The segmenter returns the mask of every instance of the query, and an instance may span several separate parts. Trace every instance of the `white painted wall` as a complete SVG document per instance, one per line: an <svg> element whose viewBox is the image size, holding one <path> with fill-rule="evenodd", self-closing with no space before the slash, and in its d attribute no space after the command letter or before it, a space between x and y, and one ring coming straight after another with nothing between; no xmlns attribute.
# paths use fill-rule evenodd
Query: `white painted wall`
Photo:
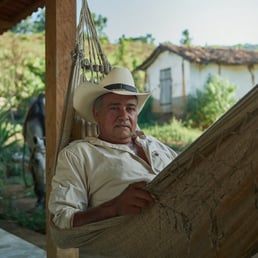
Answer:
<svg viewBox="0 0 258 258"><path fill-rule="evenodd" d="M251 74L246 66L220 66L220 68L215 64L211 64L204 66L205 65L191 64L191 83L192 81L191 93L195 92L197 88L201 90L205 84L207 80L209 74L218 74L222 77L228 80L233 84L237 86L236 95L237 100L244 96L247 92L251 90L258 82L258 67L257 65L253 71L255 80L254 85L252 82L252 78Z"/></svg>
<svg viewBox="0 0 258 258"><path fill-rule="evenodd" d="M195 63L191 63L180 56L171 52L167 51L160 54L150 67L146 71L146 89L151 92L154 99L154 110L163 112L167 112L167 110L160 110L159 104L160 92L159 82L160 70L168 68L171 68L172 74L172 98L181 98L183 94L182 86L183 84L182 64L184 67L185 93L187 95L195 93L197 89L202 90L207 80L209 74L218 74L237 86L236 99L240 99L258 83L258 65L255 65L252 72L254 77L254 83L252 83L252 76L247 66L232 66L221 65L220 67L214 63L213 64L201 65Z"/></svg>

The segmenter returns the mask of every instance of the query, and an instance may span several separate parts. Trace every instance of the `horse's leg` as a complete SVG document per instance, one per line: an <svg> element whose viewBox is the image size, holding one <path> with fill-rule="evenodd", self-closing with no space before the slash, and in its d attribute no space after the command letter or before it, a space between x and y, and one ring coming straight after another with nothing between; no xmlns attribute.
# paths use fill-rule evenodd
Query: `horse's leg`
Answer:
<svg viewBox="0 0 258 258"><path fill-rule="evenodd" d="M31 152L32 152L33 149L35 145L34 138L34 136L36 136L40 138L44 138L45 136L42 128L40 123L37 118L33 118L35 119L29 120L27 121L26 128L26 133L25 138Z"/></svg>
<svg viewBox="0 0 258 258"><path fill-rule="evenodd" d="M44 208L45 206L45 146L44 139L40 139L39 137L35 136L33 140L34 142L34 148L33 153L31 157L31 170L33 174L34 182L34 190L37 197L37 200L36 207L39 207Z"/></svg>

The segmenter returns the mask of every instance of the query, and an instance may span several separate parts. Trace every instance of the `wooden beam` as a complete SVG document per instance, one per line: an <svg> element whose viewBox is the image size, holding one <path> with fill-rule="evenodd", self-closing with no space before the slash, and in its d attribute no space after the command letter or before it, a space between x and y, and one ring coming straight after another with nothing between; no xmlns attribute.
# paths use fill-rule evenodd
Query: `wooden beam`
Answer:
<svg viewBox="0 0 258 258"><path fill-rule="evenodd" d="M5 5L5 4L9 2L9 0L0 0L0 8Z"/></svg>
<svg viewBox="0 0 258 258"><path fill-rule="evenodd" d="M52 178L54 173L53 167L55 160L55 155L60 128L61 116L63 105L64 94L68 84L71 65L71 52L74 48L75 44L76 28L76 0L47 0L46 3L46 145L47 151L46 170L47 180L46 199L48 204L48 202ZM79 257L79 249L67 249L63 250L54 245L50 235L49 224L49 214L47 211L47 257L56 258L75 258Z"/></svg>

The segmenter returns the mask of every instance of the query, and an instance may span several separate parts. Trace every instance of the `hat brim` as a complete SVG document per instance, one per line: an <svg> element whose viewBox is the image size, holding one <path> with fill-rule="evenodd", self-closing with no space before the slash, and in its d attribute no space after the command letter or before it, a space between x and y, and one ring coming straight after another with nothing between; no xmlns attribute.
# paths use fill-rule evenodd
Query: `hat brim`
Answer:
<svg viewBox="0 0 258 258"><path fill-rule="evenodd" d="M95 100L99 97L105 94L110 93L121 95L134 96L138 97L137 98L137 108L138 114L140 113L145 103L150 96L152 94L148 93L139 93L131 92L123 90L110 90L100 87L99 88L97 84L94 84L89 82L85 82L76 88L74 92L73 101L73 106L76 111L79 115L80 116L86 120L94 123L96 122L93 115L93 105Z"/></svg>

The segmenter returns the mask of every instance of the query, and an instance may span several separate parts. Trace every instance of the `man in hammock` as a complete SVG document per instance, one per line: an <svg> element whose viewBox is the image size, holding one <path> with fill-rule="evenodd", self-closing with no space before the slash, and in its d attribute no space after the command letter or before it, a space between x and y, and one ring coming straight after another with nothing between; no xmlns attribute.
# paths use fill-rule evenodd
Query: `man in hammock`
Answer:
<svg viewBox="0 0 258 258"><path fill-rule="evenodd" d="M137 129L137 118L150 94L137 92L132 75L126 68L116 67L104 79L97 84L85 83L75 90L73 105L77 113L87 121L97 123L99 131L98 137L89 137L72 142L59 152L55 175L52 181L52 188L49 201L49 208L54 224L61 229L66 229L87 224L117 216L130 215L135 215L148 208L154 203L155 199L144 187L176 157L176 153L153 137L146 135Z"/></svg>

